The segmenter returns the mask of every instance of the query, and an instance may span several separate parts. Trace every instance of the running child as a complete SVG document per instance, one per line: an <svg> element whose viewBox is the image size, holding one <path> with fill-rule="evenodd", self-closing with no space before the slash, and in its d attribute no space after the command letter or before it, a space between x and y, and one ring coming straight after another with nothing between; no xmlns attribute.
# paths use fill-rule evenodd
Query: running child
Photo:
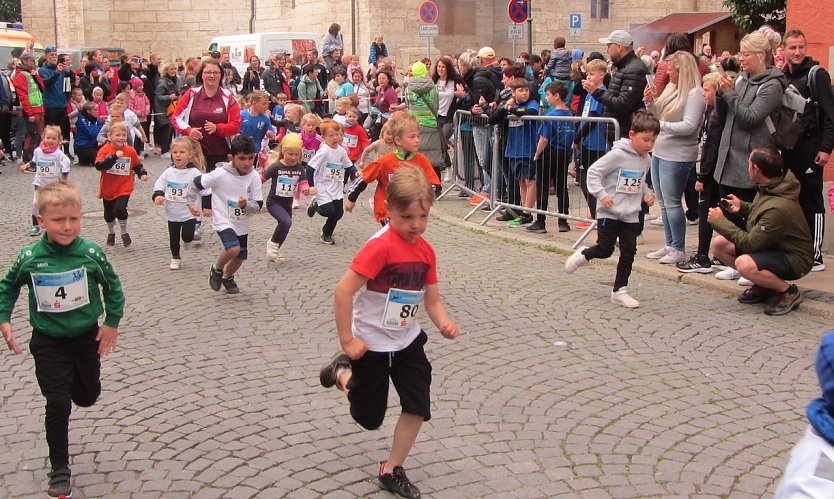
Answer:
<svg viewBox="0 0 834 499"><path fill-rule="evenodd" d="M156 205L165 205L165 217L167 221L170 247L172 258L169 268L174 271L181 268L180 239L187 245L193 241L197 222L197 218L192 214L187 205L187 189L194 179L205 172L205 160L199 143L188 136L181 136L173 140L170 150L172 165L162 173L155 183L152 199Z"/></svg>
<svg viewBox="0 0 834 499"><path fill-rule="evenodd" d="M279 131L276 141L280 142L284 135L288 133L302 133L301 121L305 113L304 107L298 104L292 103L284 105L284 118L280 120L276 120L273 115L273 123Z"/></svg>
<svg viewBox="0 0 834 499"><path fill-rule="evenodd" d="M71 497L72 493L69 459L69 421L73 403L80 407L91 407L101 393L100 370L100 357L113 352L116 347L119 323L123 315L125 300L119 279L99 245L79 237L81 226L81 199L77 188L59 180L37 190L38 223L47 234L34 244L24 247L0 284L0 329L8 349L20 356L21 350L14 339L10 319L22 286L28 286L29 318L32 330L29 346L35 365L35 374L46 403L45 426L51 469L48 474L47 497ZM103 325L97 321L103 316Z"/></svg>
<svg viewBox="0 0 834 499"><path fill-rule="evenodd" d="M335 106L336 111L332 118L335 121L344 127L347 123L346 114L347 110L352 106L352 102L351 98L346 96L342 96L337 98ZM351 86L351 92L352 90L352 84Z"/></svg>
<svg viewBox="0 0 834 499"><path fill-rule="evenodd" d="M356 107L350 106L345 113L346 125L344 125L344 131L343 146L347 148L349 157L356 168L363 151L371 144L366 129L359 123L360 113Z"/></svg>
<svg viewBox="0 0 834 499"><path fill-rule="evenodd" d="M20 165L20 171L22 172L31 167L35 167L35 175L33 181L35 195L33 199L32 224L28 234L33 237L40 235L42 230L37 218L38 214L37 190L60 180L66 180L70 170L70 160L60 149L62 135L60 127L53 125L45 126L42 142L33 152L33 158L30 162Z"/></svg>
<svg viewBox="0 0 834 499"><path fill-rule="evenodd" d="M131 245L132 240L128 232L128 213L127 208L130 196L134 188L134 175L138 176L143 182L148 180L147 174L135 150L127 144L128 138L128 127L122 120L110 124L110 130L107 135L109 142L103 145L99 150L96 157L95 168L101 172L99 196L103 201L104 218L108 226L107 246L115 246L115 226L117 219L123 244L126 248Z"/></svg>
<svg viewBox="0 0 834 499"><path fill-rule="evenodd" d="M276 129L272 124L268 113L269 97L263 90L253 90L248 96L249 107L241 112L241 121L240 134L252 138L256 148L260 152L262 148L263 141L265 137L271 140L275 138Z"/></svg>
<svg viewBox="0 0 834 499"><path fill-rule="evenodd" d="M387 124L395 146L394 152L384 155L364 168L361 174L348 190L348 199L344 207L348 212L352 211L359 196L366 188L369 183L376 181L377 185L374 195L374 201L373 206L375 219L384 226L388 223L389 216L387 208L386 197L387 186L391 179L404 163L412 164L423 170L430 183L438 190L441 184L429 160L418 152L420 141L420 126L416 117L406 112L400 111L392 114Z"/></svg>
<svg viewBox="0 0 834 499"><path fill-rule="evenodd" d="M214 228L223 244L224 249L210 268L209 285L214 291L219 291L222 285L228 294L239 294L240 290L233 276L248 257L248 247L249 217L259 211L263 206L263 198L261 192L261 178L254 170L256 151L255 145L250 137L238 135L231 140L229 159L229 163L218 163L214 171L197 177L191 182L187 195L190 210L195 217L200 215L200 210L194 205L201 197L201 190L212 189L211 202Z"/></svg>
<svg viewBox="0 0 834 499"><path fill-rule="evenodd" d="M628 138L623 138L616 142L610 152L594 163L588 171L588 188L590 193L600 200L597 209L597 243L590 247L581 247L567 259L565 266L566 272L571 273L594 258L608 258L613 252L615 243L619 243L620 255L610 302L628 308L637 308L641 304L627 293L627 286L636 250L636 240L640 231L639 216L643 200L650 206L655 200L645 181L646 174L650 167L649 153L660 130L659 122L651 111L640 109L634 114Z"/></svg>
<svg viewBox="0 0 834 499"><path fill-rule="evenodd" d="M304 168L301 163L303 144L301 138L298 134L288 134L283 139L274 161L262 174L262 180L272 179L266 203L268 211L278 223L271 237L267 242L266 249L267 258L276 263L282 263L286 260L279 251L285 240L292 225L292 212L293 196L298 189L300 180L305 176Z"/></svg>
<svg viewBox="0 0 834 499"><path fill-rule="evenodd" d="M422 236L426 229L430 208L435 198L434 189L420 167L403 166L387 186L387 202L391 218L390 224L377 232L357 253L348 270L335 289L335 322L342 350L320 370L320 383L327 388L335 386L347 394L352 418L365 429L373 430L381 427L387 408L390 377L399 396L402 410L394 431L393 443L387 459L380 463L378 479L384 488L402 497L419 499L420 491L406 476L403 465L419 433L422 423L431 417L430 402L431 366L424 352L424 345L428 339L415 316L421 304L444 337L452 339L458 336L458 328L448 315L439 293L434 249Z"/></svg>
<svg viewBox="0 0 834 499"><path fill-rule="evenodd" d="M342 218L344 210L343 203L344 178L353 166L346 151L342 146L342 127L333 120L324 119L320 127L324 143L315 154L308 164L306 170L309 187L308 194L315 194L315 198L309 205L307 209L308 216L313 217L317 212L327 219L320 233L320 239L323 243L332 245L336 243L332 236L338 221Z"/></svg>
<svg viewBox="0 0 834 499"><path fill-rule="evenodd" d="M390 127L387 122L382 127L380 133L380 139L373 142L362 152L358 167L361 171L368 164L389 153L395 151L395 146L393 138L390 133Z"/></svg>
<svg viewBox="0 0 834 499"><path fill-rule="evenodd" d="M279 93L274 96L275 104L272 110L272 115L273 123L280 120L284 119L285 111L284 111L288 98L288 96L284 93Z"/></svg>
<svg viewBox="0 0 834 499"><path fill-rule="evenodd" d="M305 169L313 157L321 146L322 137L317 130L321 122L321 118L317 115L313 113L307 113L301 118L300 123L301 127L300 132L300 137L303 143L302 162ZM300 206L300 195L308 191L309 184L305 176L295 194L292 208L297 210ZM310 202L309 197L305 197L305 202L309 208Z"/></svg>

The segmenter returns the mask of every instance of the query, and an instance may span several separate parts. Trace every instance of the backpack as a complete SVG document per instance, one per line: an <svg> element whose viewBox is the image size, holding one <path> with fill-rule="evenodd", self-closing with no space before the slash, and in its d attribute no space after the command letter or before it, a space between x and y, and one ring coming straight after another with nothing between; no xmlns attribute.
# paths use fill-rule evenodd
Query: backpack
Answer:
<svg viewBox="0 0 834 499"><path fill-rule="evenodd" d="M775 147L782 151L792 150L804 130L804 123L803 118L808 101L793 85L788 85L783 94L780 106L769 116L764 119L769 132L773 138ZM813 78L821 66L815 65L810 70L807 77L807 83L812 95L812 100L814 100ZM756 93L761 89L760 85Z"/></svg>

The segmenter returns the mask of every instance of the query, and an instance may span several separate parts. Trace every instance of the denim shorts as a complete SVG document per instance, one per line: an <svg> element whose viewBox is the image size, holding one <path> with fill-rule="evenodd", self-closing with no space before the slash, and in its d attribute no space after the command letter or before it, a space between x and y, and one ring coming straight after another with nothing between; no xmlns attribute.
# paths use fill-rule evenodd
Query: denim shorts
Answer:
<svg viewBox="0 0 834 499"><path fill-rule="evenodd" d="M235 247L240 247L240 251L236 258L240 260L246 260L248 256L248 234L241 235L237 235L233 229L229 228L216 232L222 242L225 250L228 250Z"/></svg>
<svg viewBox="0 0 834 499"><path fill-rule="evenodd" d="M511 171L515 179L520 180L531 180L535 179L535 169L531 158L510 158L510 165Z"/></svg>

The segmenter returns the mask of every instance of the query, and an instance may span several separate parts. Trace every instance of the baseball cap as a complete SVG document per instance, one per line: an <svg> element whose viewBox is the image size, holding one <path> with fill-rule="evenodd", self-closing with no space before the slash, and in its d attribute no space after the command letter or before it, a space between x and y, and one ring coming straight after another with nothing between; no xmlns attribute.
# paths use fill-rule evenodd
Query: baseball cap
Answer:
<svg viewBox="0 0 834 499"><path fill-rule="evenodd" d="M46 54L57 52L57 48L53 46L47 46L44 51L45 55Z"/></svg>
<svg viewBox="0 0 834 499"><path fill-rule="evenodd" d="M480 49L477 54L478 59L479 58L484 58L488 59L495 58L496 55L494 49L488 46L485 46Z"/></svg>
<svg viewBox="0 0 834 499"><path fill-rule="evenodd" d="M609 34L607 38L602 38L598 40L602 44L616 44L624 46L633 46L633 40L630 34L623 30L614 30Z"/></svg>

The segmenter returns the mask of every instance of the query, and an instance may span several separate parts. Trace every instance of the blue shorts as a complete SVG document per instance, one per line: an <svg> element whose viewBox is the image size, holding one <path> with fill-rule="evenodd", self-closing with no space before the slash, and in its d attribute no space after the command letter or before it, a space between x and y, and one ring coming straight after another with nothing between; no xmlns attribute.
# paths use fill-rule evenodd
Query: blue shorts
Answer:
<svg viewBox="0 0 834 499"><path fill-rule="evenodd" d="M510 164L510 168L514 178L518 180L531 180L535 179L535 169L531 158L509 158Z"/></svg>
<svg viewBox="0 0 834 499"><path fill-rule="evenodd" d="M222 242L225 250L231 249L235 247L240 247L240 251L237 256L237 259L242 260L246 260L248 256L248 235L237 235L233 229L229 228L216 232Z"/></svg>

